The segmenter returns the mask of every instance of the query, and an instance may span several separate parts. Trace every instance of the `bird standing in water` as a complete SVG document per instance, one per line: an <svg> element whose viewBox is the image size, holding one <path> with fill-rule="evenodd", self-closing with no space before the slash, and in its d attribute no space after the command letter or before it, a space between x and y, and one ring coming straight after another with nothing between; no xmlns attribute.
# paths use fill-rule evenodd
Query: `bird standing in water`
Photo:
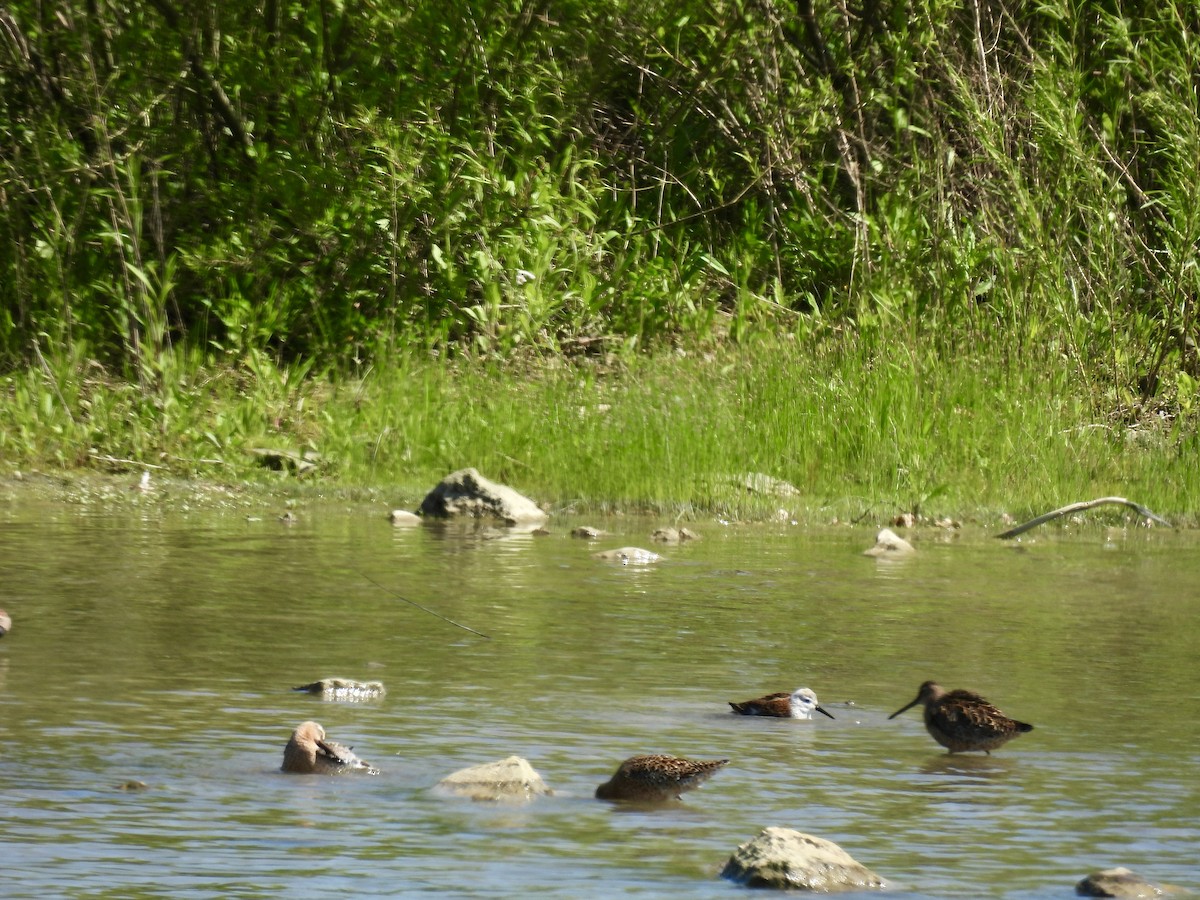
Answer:
<svg viewBox="0 0 1200 900"><path fill-rule="evenodd" d="M678 800L683 792L696 788L718 770L729 763L729 759L696 761L664 755L646 755L629 758L622 763L611 779L598 787L595 793L597 799L649 803Z"/></svg>
<svg viewBox="0 0 1200 900"><path fill-rule="evenodd" d="M1033 730L1033 726L1010 718L980 695L961 689L947 691L934 681L926 681L921 685L917 697L888 717L894 718L919 703L923 703L925 727L931 736L951 753L970 751L982 751L988 754L1016 736Z"/></svg>
<svg viewBox="0 0 1200 900"><path fill-rule="evenodd" d="M811 719L814 711L819 712L831 719L835 718L819 705L816 694L812 690L802 687L789 694L788 692L778 692L755 699L742 702L728 702L734 712L742 715L807 719Z"/></svg>

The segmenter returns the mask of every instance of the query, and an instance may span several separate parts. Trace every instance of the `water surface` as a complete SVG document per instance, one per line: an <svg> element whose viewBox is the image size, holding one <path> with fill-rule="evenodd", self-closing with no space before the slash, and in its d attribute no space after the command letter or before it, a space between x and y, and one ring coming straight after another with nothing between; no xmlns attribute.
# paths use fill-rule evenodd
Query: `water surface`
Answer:
<svg viewBox="0 0 1200 900"><path fill-rule="evenodd" d="M665 549L661 565L628 568L593 560L593 551L648 542L655 523L639 519L589 520L614 534L594 543L568 537L573 520L553 520L547 537L465 528L392 529L380 508L301 503L292 526L278 521L278 509L190 510L144 498L115 503L63 504L8 497L0 509L0 597L16 623L0 644L0 850L5 896L402 896L406 895L727 897L739 889L717 876L733 848L773 824L833 839L905 897L1070 897L1076 880L1098 868L1124 864L1155 880L1199 889L1200 556L1195 535L1159 530L1044 531L1014 545L978 533L918 533L916 556L890 564L862 556L872 531L692 522L702 541ZM918 709L888 721L927 678L977 691L1036 729L991 755L946 755L924 732ZM650 752L733 760L730 766L672 808L627 810L592 799L592 792L626 756ZM439 796L430 787L451 771L513 754L527 757L556 793L526 806L493 806ZM310 717L384 771L378 778L318 778L280 774L281 750L294 725ZM809 685L836 719L801 722L734 717L725 701ZM329 675L384 681L387 697L368 704L331 703L287 689ZM490 636L486 641L400 600L400 595Z"/></svg>

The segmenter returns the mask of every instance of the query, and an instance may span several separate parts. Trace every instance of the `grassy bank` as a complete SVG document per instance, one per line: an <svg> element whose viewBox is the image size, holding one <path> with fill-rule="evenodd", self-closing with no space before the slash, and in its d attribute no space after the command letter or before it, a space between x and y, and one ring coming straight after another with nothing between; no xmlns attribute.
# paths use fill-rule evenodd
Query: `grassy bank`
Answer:
<svg viewBox="0 0 1200 900"><path fill-rule="evenodd" d="M557 502L716 510L775 505L723 487L724 474L758 470L797 485L812 511L1031 509L1108 492L1188 515L1196 506L1194 463L1200 416L1200 127L1200 7L1176 0L1156 4L924 0L871 3L519 0L293 5L215 0L44 4L25 1L0 9L0 327L0 450L9 466L164 465L180 473L238 480L255 469L249 449L318 449L326 462L312 477L419 488L467 462Z"/></svg>
<svg viewBox="0 0 1200 900"><path fill-rule="evenodd" d="M185 357L173 365L168 388L148 397L138 386L111 377L84 356L46 359L44 366L6 377L0 411L0 453L9 469L130 471L131 479L147 465L169 474L228 482L278 482L381 489L388 502L410 505L447 472L470 464L553 507L586 512L652 510L667 515L766 517L782 507L804 521L884 520L901 511L992 521L1003 510L1020 518L1076 500L1121 494L1185 522L1195 521L1200 495L1199 438L1175 420L1145 415L1135 420L1104 413L1076 372L1050 358L1015 363L997 351L947 356L931 346L867 345L857 336L775 341L741 347L580 362L535 360L506 365L407 357L338 378L276 366L262 357L223 368ZM253 449L319 453L320 463L306 474L265 470ZM747 492L735 477L754 471L786 480L800 495L785 499Z"/></svg>

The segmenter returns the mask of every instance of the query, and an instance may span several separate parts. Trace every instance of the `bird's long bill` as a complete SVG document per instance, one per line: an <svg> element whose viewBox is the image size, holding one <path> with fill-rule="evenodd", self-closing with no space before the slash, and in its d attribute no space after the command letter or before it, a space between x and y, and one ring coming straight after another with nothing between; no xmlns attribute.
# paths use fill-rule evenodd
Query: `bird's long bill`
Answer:
<svg viewBox="0 0 1200 900"><path fill-rule="evenodd" d="M832 714L825 710L821 706L817 705L819 706L815 706L815 710L823 714L832 719L836 719Z"/></svg>
<svg viewBox="0 0 1200 900"><path fill-rule="evenodd" d="M921 699L920 693L916 698L889 716L889 720L894 718L916 705Z"/></svg>

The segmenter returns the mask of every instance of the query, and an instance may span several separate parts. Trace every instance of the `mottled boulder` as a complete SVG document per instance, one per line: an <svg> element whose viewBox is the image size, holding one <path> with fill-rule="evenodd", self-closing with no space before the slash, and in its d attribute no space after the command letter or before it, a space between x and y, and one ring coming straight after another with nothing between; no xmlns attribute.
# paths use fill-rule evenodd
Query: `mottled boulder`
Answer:
<svg viewBox="0 0 1200 900"><path fill-rule="evenodd" d="M801 493L795 486L788 482L763 473L754 472L732 477L732 482L750 493L770 495L781 497L796 497Z"/></svg>
<svg viewBox="0 0 1200 900"><path fill-rule="evenodd" d="M604 561L617 562L623 565L646 565L661 561L662 557L658 554L642 548L632 547L624 547L613 550L603 551L593 554L594 558Z"/></svg>
<svg viewBox="0 0 1200 900"><path fill-rule="evenodd" d="M651 539L657 542L672 544L678 544L686 541L699 539L699 535L687 528L678 529L671 527L663 527L655 530L651 535Z"/></svg>
<svg viewBox="0 0 1200 900"><path fill-rule="evenodd" d="M542 778L529 762L515 755L502 760L466 768L453 773L437 783L440 790L478 801L526 802L537 796L551 793Z"/></svg>
<svg viewBox="0 0 1200 900"><path fill-rule="evenodd" d="M884 528L877 534L876 543L872 548L864 551L864 555L879 557L897 557L909 555L915 552L913 546L888 528Z"/></svg>
<svg viewBox="0 0 1200 900"><path fill-rule="evenodd" d="M1137 898L1151 898L1163 896L1165 892L1162 886L1156 885L1125 867L1116 867L1091 874L1076 884L1076 893L1081 896L1094 897L1123 898L1130 900Z"/></svg>
<svg viewBox="0 0 1200 900"><path fill-rule="evenodd" d="M463 516L478 518L493 517L501 519L511 525L537 523L546 520L546 513L532 501L511 488L485 479L475 468L465 468L447 476L426 495L418 510L418 515L436 518L449 518Z"/></svg>
<svg viewBox="0 0 1200 900"><path fill-rule="evenodd" d="M411 511L400 509L390 511L389 520L393 525L400 527L408 527L418 525L421 521L420 517Z"/></svg>
<svg viewBox="0 0 1200 900"><path fill-rule="evenodd" d="M768 827L752 840L738 847L722 871L722 876L750 887L797 889L821 892L883 888L883 880L854 859L840 847L832 842L787 828Z"/></svg>

